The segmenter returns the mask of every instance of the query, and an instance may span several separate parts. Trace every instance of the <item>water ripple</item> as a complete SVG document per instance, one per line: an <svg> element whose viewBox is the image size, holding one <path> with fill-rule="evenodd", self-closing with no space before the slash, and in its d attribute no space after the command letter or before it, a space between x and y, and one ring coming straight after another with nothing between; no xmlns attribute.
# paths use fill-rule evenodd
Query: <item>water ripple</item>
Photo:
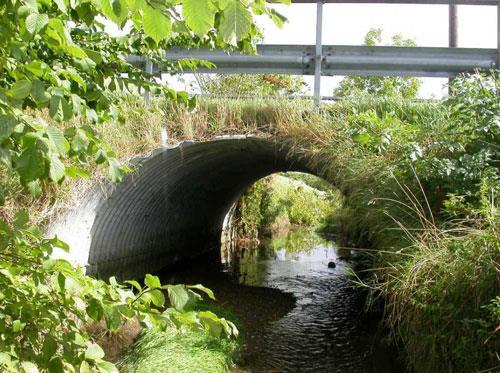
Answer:
<svg viewBox="0 0 500 373"><path fill-rule="evenodd" d="M271 287L293 294L297 300L295 308L282 318L270 324L260 335L248 342L247 351L252 356L245 359L249 368L253 371L312 372L397 372L386 361L381 365L374 360L394 360L394 356L374 356L378 341L374 335L373 328L368 328L360 321L361 303L360 296L353 290L345 270L345 264L338 260L335 247L330 243L316 240L314 245L303 251L288 252L286 247L278 248L269 245L261 247L259 253L245 252L246 257L237 259L239 278L243 284L256 286ZM333 269L328 268L328 261L335 261L338 266Z"/></svg>

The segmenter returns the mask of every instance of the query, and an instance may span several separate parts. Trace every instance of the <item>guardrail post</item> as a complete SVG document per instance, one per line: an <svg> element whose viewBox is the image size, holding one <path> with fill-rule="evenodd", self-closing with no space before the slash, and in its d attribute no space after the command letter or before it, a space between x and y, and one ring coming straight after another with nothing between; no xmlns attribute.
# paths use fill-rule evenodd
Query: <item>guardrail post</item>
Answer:
<svg viewBox="0 0 500 373"><path fill-rule="evenodd" d="M148 74L152 74L153 72L153 62L147 59L145 67L145 72ZM149 106L151 102L151 95L149 91L145 89L144 94L144 99L146 106Z"/></svg>
<svg viewBox="0 0 500 373"><path fill-rule="evenodd" d="M458 47L458 21L457 6L453 4L449 4L449 47L454 48ZM451 85L455 77L451 75L448 80L448 94L452 94Z"/></svg>
<svg viewBox="0 0 500 373"><path fill-rule="evenodd" d="M449 47L458 47L458 20L457 5L449 5Z"/></svg>
<svg viewBox="0 0 500 373"><path fill-rule="evenodd" d="M314 87L314 100L315 106L319 106L321 102L321 70L323 57L322 48L322 24L323 8L324 0L318 0L317 3L316 33L315 58L315 64Z"/></svg>
<svg viewBox="0 0 500 373"><path fill-rule="evenodd" d="M496 69L499 70L500 70L500 4L498 5L497 6L497 60Z"/></svg>

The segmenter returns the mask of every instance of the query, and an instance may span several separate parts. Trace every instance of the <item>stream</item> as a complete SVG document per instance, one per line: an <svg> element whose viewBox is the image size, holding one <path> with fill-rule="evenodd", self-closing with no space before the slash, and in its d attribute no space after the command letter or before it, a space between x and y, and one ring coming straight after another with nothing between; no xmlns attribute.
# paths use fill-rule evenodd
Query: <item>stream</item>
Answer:
<svg viewBox="0 0 500 373"><path fill-rule="evenodd" d="M168 281L201 282L214 290L220 304L237 318L244 340L237 371L266 372L385 372L404 372L403 364L397 359L398 351L382 342L384 337L379 325L379 317L363 313L363 295L353 287L347 269L351 265L350 252L336 248L335 244L310 231L303 229L295 229L283 235L264 241L257 247L238 247L225 256L224 270L213 271L202 263L170 275ZM335 262L335 268L329 268L329 262Z"/></svg>

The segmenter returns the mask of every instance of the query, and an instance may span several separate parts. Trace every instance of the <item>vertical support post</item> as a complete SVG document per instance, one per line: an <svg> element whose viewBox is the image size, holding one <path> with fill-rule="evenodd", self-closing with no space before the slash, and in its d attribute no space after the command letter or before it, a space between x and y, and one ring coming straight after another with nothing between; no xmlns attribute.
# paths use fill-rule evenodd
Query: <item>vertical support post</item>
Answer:
<svg viewBox="0 0 500 373"><path fill-rule="evenodd" d="M449 6L449 47L455 48L458 47L458 22L457 5L451 4Z"/></svg>
<svg viewBox="0 0 500 373"><path fill-rule="evenodd" d="M148 74L152 74L153 72L153 62L147 59L145 67L145 72ZM146 106L149 106L151 102L151 96L149 91L145 89L144 94L144 98Z"/></svg>
<svg viewBox="0 0 500 373"><path fill-rule="evenodd" d="M449 47L454 48L458 47L458 22L457 5L453 4L449 4ZM449 86L448 90L448 94L451 94L451 84L453 81L454 77L449 77L448 82Z"/></svg>
<svg viewBox="0 0 500 373"><path fill-rule="evenodd" d="M496 69L499 70L500 70L500 4L498 5L497 6L497 60Z"/></svg>
<svg viewBox="0 0 500 373"><path fill-rule="evenodd" d="M314 100L315 106L319 107L321 100L321 70L323 57L322 52L322 29L323 7L323 0L318 0L317 3L316 33L315 58L315 65L314 88Z"/></svg>

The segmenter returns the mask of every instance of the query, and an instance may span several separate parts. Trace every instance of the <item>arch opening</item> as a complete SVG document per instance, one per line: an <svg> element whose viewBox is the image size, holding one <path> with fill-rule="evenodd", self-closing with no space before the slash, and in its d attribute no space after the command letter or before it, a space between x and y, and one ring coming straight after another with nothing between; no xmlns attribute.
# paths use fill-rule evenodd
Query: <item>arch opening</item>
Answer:
<svg viewBox="0 0 500 373"><path fill-rule="evenodd" d="M242 260L245 252L258 252L260 247L275 241L274 251L284 249L283 255L289 247L294 252L305 252L313 247L317 239L331 240L337 228L337 217L343 202L343 197L339 190L326 180L310 173L290 171L271 174L259 180L250 186L233 205L225 216L221 238L221 259L223 267L232 271L237 270L234 265ZM348 258L350 254L340 249L342 257ZM276 253L267 253L264 255L273 255Z"/></svg>
<svg viewBox="0 0 500 373"><path fill-rule="evenodd" d="M87 272L106 278L112 275L123 278L137 277L201 255L219 248L224 218L231 207L248 187L263 177L277 172L296 171L318 174L309 166L308 159L297 149L293 150L289 146L264 139L252 137L230 137L204 142L185 142L176 147L162 150L155 155L141 162L137 172L130 175L98 203L90 232Z"/></svg>

